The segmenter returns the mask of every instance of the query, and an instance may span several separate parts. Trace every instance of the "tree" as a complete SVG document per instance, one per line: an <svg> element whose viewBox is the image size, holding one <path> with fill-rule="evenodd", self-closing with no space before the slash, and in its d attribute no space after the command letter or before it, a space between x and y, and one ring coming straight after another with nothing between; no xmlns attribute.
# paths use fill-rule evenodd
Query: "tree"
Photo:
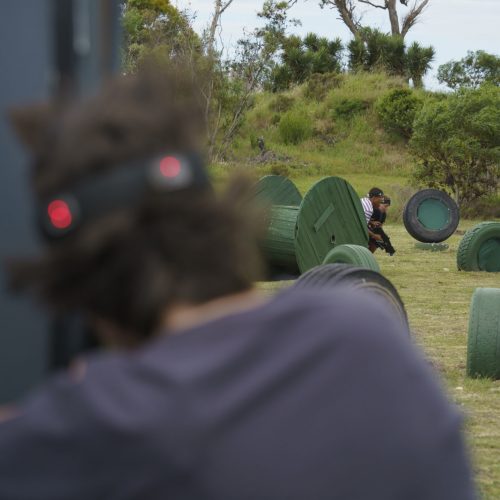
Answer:
<svg viewBox="0 0 500 500"><path fill-rule="evenodd" d="M430 64L434 60L435 52L434 48L432 46L428 47L422 47L418 42L414 42L406 51L405 60L406 72L407 76L411 79L415 88L423 88L423 78L430 68Z"/></svg>
<svg viewBox="0 0 500 500"><path fill-rule="evenodd" d="M206 48L209 55L213 54L215 50L216 40L216 35L217 29L220 25L222 15L229 7L233 2L233 0L214 0L214 10L212 18L206 39Z"/></svg>
<svg viewBox="0 0 500 500"><path fill-rule="evenodd" d="M380 119L385 129L391 132L394 132L406 139L410 139L413 132L413 124L416 116L422 107L423 103L421 99L409 88L401 88L392 90L380 98L376 104L376 109Z"/></svg>
<svg viewBox="0 0 500 500"><path fill-rule="evenodd" d="M356 37L348 43L348 59L350 69L354 71L365 70L365 71L382 70L391 75L401 76L412 80L415 87L422 87L424 74L430 69L430 63L434 57L434 49L430 47L423 47L415 42L407 49L402 36L387 34L373 28L362 28Z"/></svg>
<svg viewBox="0 0 500 500"><path fill-rule="evenodd" d="M284 38L282 42L279 58L279 63L276 64L271 73L268 85L272 91L277 91L287 89L292 85L302 83L308 79L314 74L339 73L341 69L341 59L343 50L343 46L340 39L336 39L331 41L324 37L320 37L313 33L309 33L302 39L298 36L294 35Z"/></svg>
<svg viewBox="0 0 500 500"><path fill-rule="evenodd" d="M445 84L450 88L454 90L464 87L471 88L476 88L487 82L500 87L500 57L480 50L475 52L469 51L466 57L458 61L451 61L438 67L438 81Z"/></svg>
<svg viewBox="0 0 500 500"><path fill-rule="evenodd" d="M319 0L319 4L322 8L329 7L337 11L339 18L351 32L355 37L359 35L361 30L367 27L362 24L362 16L359 10L361 6L366 5L370 7L384 10L387 12L391 27L391 34L395 36L400 36L404 39L409 30L418 22L420 16L428 4L430 0L414 0L409 7L410 0L399 0L399 6L397 0ZM403 16L397 11L402 9L401 4L408 10ZM291 0L289 5L294 5L299 0Z"/></svg>
<svg viewBox="0 0 500 500"><path fill-rule="evenodd" d="M191 27L189 16L172 5L169 0L124 0L123 5L122 23L124 36L123 54L125 72L134 72L143 60L155 54L168 59L179 59L192 55L192 51L201 52L201 41Z"/></svg>
<svg viewBox="0 0 500 500"><path fill-rule="evenodd" d="M264 82L268 81L272 71L276 64L276 56L286 37L286 31L289 26L300 24L297 20L288 18L289 5L287 1L265 0L262 9L257 16L264 20L265 24L262 28L258 28L238 41L235 55L224 66L228 84L225 96L226 102L231 105L225 114L218 113L217 122L220 126L220 130L217 147L213 148L212 159L218 159L224 157L226 151L243 121L244 114L252 105L254 92L263 86Z"/></svg>
<svg viewBox="0 0 500 500"><path fill-rule="evenodd" d="M468 203L486 194L497 192L500 180L500 88L490 85L485 85L478 89L463 89L442 99L429 99L414 121L414 130L410 145L411 150L419 163L414 175L416 181L426 186L444 189L452 193L459 204Z"/></svg>

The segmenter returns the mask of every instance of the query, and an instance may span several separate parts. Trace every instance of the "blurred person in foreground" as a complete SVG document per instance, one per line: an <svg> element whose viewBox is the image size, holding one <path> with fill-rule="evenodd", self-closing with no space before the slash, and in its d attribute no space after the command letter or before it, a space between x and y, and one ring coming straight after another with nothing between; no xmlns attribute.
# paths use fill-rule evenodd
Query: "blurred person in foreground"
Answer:
<svg viewBox="0 0 500 500"><path fill-rule="evenodd" d="M215 197L198 157L202 119L190 81L179 73L122 78L107 86L96 98L52 111L38 107L15 112L16 128L33 153L33 180L44 230L50 238L44 254L35 260L16 263L11 269L13 286L34 292L58 311L79 310L92 323L106 349L85 357L67 372L60 372L3 418L0 427L0 499L88 500L93 499L188 500L471 500L474 496L471 475L460 431L460 419L387 305L375 296L335 288L330 293L288 289L271 298L261 296L253 287L261 268L252 220L233 183L222 197Z"/></svg>

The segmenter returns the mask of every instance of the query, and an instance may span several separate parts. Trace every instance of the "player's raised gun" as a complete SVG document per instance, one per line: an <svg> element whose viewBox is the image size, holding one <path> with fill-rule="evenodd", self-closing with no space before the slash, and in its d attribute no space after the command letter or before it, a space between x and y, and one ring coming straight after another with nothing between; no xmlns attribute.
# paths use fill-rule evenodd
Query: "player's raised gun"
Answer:
<svg viewBox="0 0 500 500"><path fill-rule="evenodd" d="M378 248L382 249L392 257L396 251L392 245L390 239L381 227L371 227L370 229L372 232L381 236L383 240L374 240Z"/></svg>

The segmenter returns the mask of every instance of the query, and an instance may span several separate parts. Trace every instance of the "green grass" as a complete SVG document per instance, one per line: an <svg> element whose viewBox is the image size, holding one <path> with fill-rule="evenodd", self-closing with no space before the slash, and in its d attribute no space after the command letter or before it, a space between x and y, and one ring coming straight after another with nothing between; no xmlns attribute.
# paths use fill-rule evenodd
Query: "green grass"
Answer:
<svg viewBox="0 0 500 500"><path fill-rule="evenodd" d="M377 73L364 73L355 75L344 75L341 86L330 90L321 100L306 99L304 85L280 94L261 93L256 96L255 105L249 112L229 155L231 162L240 164L248 162L259 154L257 147L257 137L262 136L268 149L291 159L283 162L298 176L311 176L353 173L381 173L385 175L406 175L412 170L412 161L408 153L405 141L384 132L374 107L376 101L388 91L405 85L401 79ZM286 144L280 131L280 120L291 112L301 115L312 127L311 134L305 134L306 139L298 144Z"/></svg>

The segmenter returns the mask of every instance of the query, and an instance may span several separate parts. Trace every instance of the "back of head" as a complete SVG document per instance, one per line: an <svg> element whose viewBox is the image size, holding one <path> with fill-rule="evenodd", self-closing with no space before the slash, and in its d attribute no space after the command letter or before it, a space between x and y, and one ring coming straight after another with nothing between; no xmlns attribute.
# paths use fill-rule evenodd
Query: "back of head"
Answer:
<svg viewBox="0 0 500 500"><path fill-rule="evenodd" d="M149 192L139 199L115 208L87 221L72 234L50 244L40 258L11 265L12 284L20 288L33 289L58 309L77 309L117 325L137 338L149 337L159 325L162 314L172 305L178 303L197 304L246 289L259 277L260 267L254 228L233 195L215 198L210 188L190 186L176 192ZM150 68L135 76L121 77L111 82L96 96L84 102L35 106L13 112L13 118L18 132L33 154L33 177L35 193L39 200L73 189L81 184L119 170L134 161L139 166L153 156L171 151L188 154L200 151L204 134L202 109L192 77L178 68L170 71Z"/></svg>

